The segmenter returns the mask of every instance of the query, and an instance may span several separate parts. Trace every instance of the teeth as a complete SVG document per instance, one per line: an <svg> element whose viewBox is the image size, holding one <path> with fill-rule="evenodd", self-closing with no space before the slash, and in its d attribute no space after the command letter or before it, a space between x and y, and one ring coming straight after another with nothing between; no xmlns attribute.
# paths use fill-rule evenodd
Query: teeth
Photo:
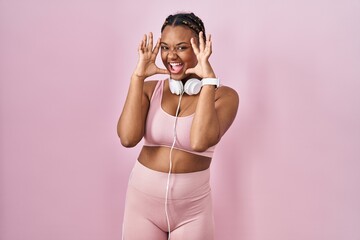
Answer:
<svg viewBox="0 0 360 240"><path fill-rule="evenodd" d="M176 66L181 65L181 63L168 63L172 66Z"/></svg>

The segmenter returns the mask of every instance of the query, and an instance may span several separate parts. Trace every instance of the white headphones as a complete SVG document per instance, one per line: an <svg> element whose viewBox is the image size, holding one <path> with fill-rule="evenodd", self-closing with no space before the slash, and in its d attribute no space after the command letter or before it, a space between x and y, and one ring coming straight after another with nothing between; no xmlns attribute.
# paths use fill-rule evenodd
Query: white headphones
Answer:
<svg viewBox="0 0 360 240"><path fill-rule="evenodd" d="M201 89L202 85L202 83L199 79L193 78L190 79L186 81L185 85L183 85L182 81L178 80L174 80L170 78L169 81L169 85L170 91L174 94L179 95L183 93L184 92L189 95L195 95L199 93Z"/></svg>
<svg viewBox="0 0 360 240"><path fill-rule="evenodd" d="M189 95L195 95L199 93L203 85L214 85L217 89L220 85L220 81L219 78L204 78L201 80L194 78L192 78L186 81L185 85L184 87L182 81L178 80L174 80L170 78L169 79L169 86L170 90L173 94L180 95L184 93L184 92L188 94Z"/></svg>

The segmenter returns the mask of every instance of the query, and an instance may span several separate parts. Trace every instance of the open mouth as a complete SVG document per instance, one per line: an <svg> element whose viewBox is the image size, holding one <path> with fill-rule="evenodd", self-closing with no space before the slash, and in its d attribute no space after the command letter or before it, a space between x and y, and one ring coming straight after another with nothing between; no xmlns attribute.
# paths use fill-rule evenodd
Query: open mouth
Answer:
<svg viewBox="0 0 360 240"><path fill-rule="evenodd" d="M183 63L175 62L169 62L168 65L169 65L169 69L171 73L176 74L180 72L183 68L184 67Z"/></svg>

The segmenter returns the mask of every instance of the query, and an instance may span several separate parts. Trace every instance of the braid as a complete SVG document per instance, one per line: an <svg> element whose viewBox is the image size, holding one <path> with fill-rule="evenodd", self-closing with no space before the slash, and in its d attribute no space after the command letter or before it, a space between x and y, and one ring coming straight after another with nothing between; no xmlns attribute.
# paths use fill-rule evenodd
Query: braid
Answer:
<svg viewBox="0 0 360 240"><path fill-rule="evenodd" d="M200 32L203 32L204 39L206 39L205 30L205 28L202 20L193 13L178 13L174 15L169 15L166 19L163 25L162 24L161 32L163 32L164 28L169 25L172 26L185 26L192 30L196 35L197 39L198 37Z"/></svg>
<svg viewBox="0 0 360 240"><path fill-rule="evenodd" d="M190 13L187 17L192 20L192 21L196 23L197 27L199 28L199 32L202 31L205 35L205 28L202 20L193 13Z"/></svg>

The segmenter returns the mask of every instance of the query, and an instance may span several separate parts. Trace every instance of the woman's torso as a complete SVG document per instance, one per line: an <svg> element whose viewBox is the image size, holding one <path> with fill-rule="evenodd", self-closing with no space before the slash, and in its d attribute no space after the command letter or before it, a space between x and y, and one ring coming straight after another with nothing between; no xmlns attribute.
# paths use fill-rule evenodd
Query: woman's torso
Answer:
<svg viewBox="0 0 360 240"><path fill-rule="evenodd" d="M139 162L151 169L158 171L165 172L169 172L170 154L171 150L172 172L177 173L183 173L201 171L210 167L211 159L210 154L204 154L200 155L195 152L188 151L177 148L172 149L172 152L170 146L146 146L145 144L142 149L138 158ZM179 96L172 94L169 89L168 85L168 81L163 81L160 91L161 91L161 98L159 104L159 108L160 114L163 114L168 117L172 126L175 119L175 115L179 100ZM190 123L194 114L199 96L195 95L190 96L185 94L182 97L180 105L178 123L179 121L182 128L181 121L188 121L187 126ZM158 88L160 82L156 81L151 81L144 83L147 84L145 90L150 100L154 93L154 89ZM162 131L167 131L173 135L173 127L169 127L171 125L163 127ZM190 128L184 129L190 133ZM212 147L211 151L213 151Z"/></svg>

